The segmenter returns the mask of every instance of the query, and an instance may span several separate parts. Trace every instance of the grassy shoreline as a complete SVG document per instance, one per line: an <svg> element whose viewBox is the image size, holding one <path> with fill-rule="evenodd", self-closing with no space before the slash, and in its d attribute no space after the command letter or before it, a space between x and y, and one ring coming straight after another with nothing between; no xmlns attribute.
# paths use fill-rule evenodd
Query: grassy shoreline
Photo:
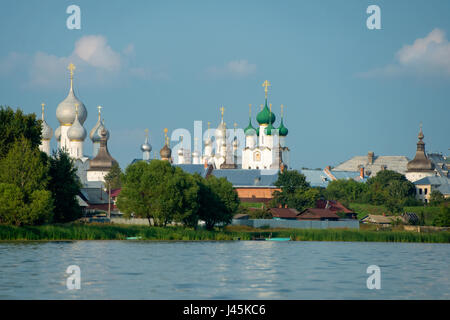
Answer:
<svg viewBox="0 0 450 320"><path fill-rule="evenodd" d="M254 237L268 237L271 233L273 237L289 237L296 241L351 241L374 242L406 242L429 243L450 243L450 232L420 233L401 231L382 231L364 230L330 229L321 230L315 229L255 229L246 227L230 226L222 230L211 231L186 229L181 227L155 227L128 225L96 224L83 225L79 224L62 224L58 225L30 226L21 227L0 225L0 241L50 241L85 240L124 240L128 237L140 237L144 240L165 241L207 241L242 240L250 240Z"/></svg>

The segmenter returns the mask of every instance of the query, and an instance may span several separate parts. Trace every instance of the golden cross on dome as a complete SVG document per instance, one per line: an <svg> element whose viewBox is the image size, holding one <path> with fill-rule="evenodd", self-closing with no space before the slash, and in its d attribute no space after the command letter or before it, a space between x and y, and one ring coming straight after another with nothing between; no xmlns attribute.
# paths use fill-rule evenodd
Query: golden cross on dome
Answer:
<svg viewBox="0 0 450 320"><path fill-rule="evenodd" d="M73 72L76 68L74 64L72 63L71 62L68 66L68 70L70 71L71 89L72 91L73 87L73 74L74 74Z"/></svg>
<svg viewBox="0 0 450 320"><path fill-rule="evenodd" d="M164 128L164 132L165 140L166 145L168 145L168 138L167 134L168 130L167 128Z"/></svg>
<svg viewBox="0 0 450 320"><path fill-rule="evenodd" d="M220 109L221 113L221 120L223 123L223 119L225 108L223 106L223 104Z"/></svg>
<svg viewBox="0 0 450 320"><path fill-rule="evenodd" d="M268 91L268 87L272 86L271 85L268 80L264 80L266 81L261 85L266 88L264 89L265 93L265 97L267 100Z"/></svg>
<svg viewBox="0 0 450 320"><path fill-rule="evenodd" d="M282 103L281 105L281 116L283 119L283 111L284 107Z"/></svg>
<svg viewBox="0 0 450 320"><path fill-rule="evenodd" d="M68 70L70 71L71 76L73 76L73 72L76 68L74 64L72 63L71 62L68 66Z"/></svg>
<svg viewBox="0 0 450 320"><path fill-rule="evenodd" d="M43 103L41 104L42 110L42 120L44 120L44 115L45 103Z"/></svg>
<svg viewBox="0 0 450 320"><path fill-rule="evenodd" d="M146 135L147 137L148 135L149 129L148 131L147 127L144 131L145 131Z"/></svg>

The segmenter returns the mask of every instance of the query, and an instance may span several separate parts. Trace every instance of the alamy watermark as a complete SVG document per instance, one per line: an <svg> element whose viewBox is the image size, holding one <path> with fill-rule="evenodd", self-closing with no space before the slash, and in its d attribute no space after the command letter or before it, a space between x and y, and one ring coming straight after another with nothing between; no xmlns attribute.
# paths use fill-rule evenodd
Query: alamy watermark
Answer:
<svg viewBox="0 0 450 320"><path fill-rule="evenodd" d="M69 30L77 29L81 29L81 10L79 6L75 5L71 5L67 7L66 12L66 13L71 15L66 19L66 25Z"/></svg>
<svg viewBox="0 0 450 320"><path fill-rule="evenodd" d="M67 267L66 272L66 273L70 275L67 279L66 282L66 286L68 290L77 290L81 289L81 270L79 266L77 265L71 265Z"/></svg>
<svg viewBox="0 0 450 320"><path fill-rule="evenodd" d="M371 274L367 279L366 284L368 289L370 290L377 289L381 289L381 270L379 266L375 265L371 265L367 268L366 273Z"/></svg>

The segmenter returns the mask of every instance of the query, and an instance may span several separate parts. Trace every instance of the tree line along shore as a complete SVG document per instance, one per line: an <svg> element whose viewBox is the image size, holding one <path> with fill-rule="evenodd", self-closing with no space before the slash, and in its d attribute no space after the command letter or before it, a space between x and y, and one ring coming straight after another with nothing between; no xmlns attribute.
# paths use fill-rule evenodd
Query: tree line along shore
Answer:
<svg viewBox="0 0 450 320"><path fill-rule="evenodd" d="M404 242L427 243L450 243L450 232L420 233L393 230L387 231L366 230L328 229L321 230L315 229L257 229L241 226L229 226L216 230L197 229L197 230L181 227L170 226L166 227L123 225L103 224L85 224L72 223L68 224L60 224L36 226L24 226L20 227L8 225L0 225L0 238L1 242L24 241L65 241L88 240L127 240L127 238L138 239L142 241L148 240L159 241L209 241L252 240L256 238L265 238L274 237L289 238L294 241L333 241L376 242Z"/></svg>
<svg viewBox="0 0 450 320"><path fill-rule="evenodd" d="M117 199L117 206L124 216L148 219L150 226L83 225L76 222L83 216L77 199L81 186L73 160L66 152L59 150L49 156L39 150L41 135L41 121L33 114L26 115L19 109L15 111L9 107L0 107L0 240L79 240L124 239L134 237L151 240L231 240L237 238L248 240L259 234L278 236L289 236L293 240L360 241L448 242L449 231L432 234L414 234L396 229L379 231L363 229L358 231L352 230L253 230L229 225L236 213L248 213L252 219L269 219L267 207L253 210L240 201L231 183L224 178L209 177L205 178L197 174L190 174L177 167L172 166L168 161L154 160L149 163L142 161L129 165L123 172L117 165L105 178L106 189L121 187L121 192ZM449 200L436 193L432 195L430 203L426 206L416 199L414 185L401 174L386 169L364 183L348 180L331 181L326 188L312 188L304 176L296 170L283 170L274 185L281 191L276 191L268 207L287 207L301 210L314 206L318 199L336 200L360 213L382 210L377 214L387 213L398 215L408 208L418 208L419 224L446 227L450 227L450 209ZM204 221L205 228L199 228L199 221ZM173 222L181 226L173 228Z"/></svg>

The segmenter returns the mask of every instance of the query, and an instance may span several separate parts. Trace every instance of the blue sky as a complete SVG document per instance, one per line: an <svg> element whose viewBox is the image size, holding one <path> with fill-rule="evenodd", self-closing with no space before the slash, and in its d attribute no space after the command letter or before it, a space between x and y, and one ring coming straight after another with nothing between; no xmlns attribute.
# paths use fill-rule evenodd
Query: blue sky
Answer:
<svg viewBox="0 0 450 320"><path fill-rule="evenodd" d="M450 104L450 1L311 1L98 1L4 1L0 3L0 104L40 114L40 102L47 103L47 121L54 130L58 127L55 111L58 104L67 94L69 83L67 65L70 60L76 64L75 79L76 93L89 110L85 126L89 133L96 121L96 105L102 105L106 125L112 134L109 143L110 151L123 167L141 155L139 148L144 139L144 129L149 127L150 141L156 153L163 145L163 129L185 128L193 131L193 120L211 121L216 127L220 119L219 106L225 105L225 120L230 127L235 120L241 128L248 124L248 103L253 105L253 125L258 106L264 102L263 80L271 81L269 99L277 116L282 103L285 107L285 125L289 128L288 143L291 150L291 165L295 168L335 165L355 155L364 155L370 150L379 155L399 155L414 156L419 125L422 121L427 150L448 153L450 132L449 128ZM66 9L71 3L81 7L81 30L68 30L66 26ZM370 30L366 28L367 8L371 3L381 7L381 30ZM87 141L84 153L91 154L91 142Z"/></svg>

